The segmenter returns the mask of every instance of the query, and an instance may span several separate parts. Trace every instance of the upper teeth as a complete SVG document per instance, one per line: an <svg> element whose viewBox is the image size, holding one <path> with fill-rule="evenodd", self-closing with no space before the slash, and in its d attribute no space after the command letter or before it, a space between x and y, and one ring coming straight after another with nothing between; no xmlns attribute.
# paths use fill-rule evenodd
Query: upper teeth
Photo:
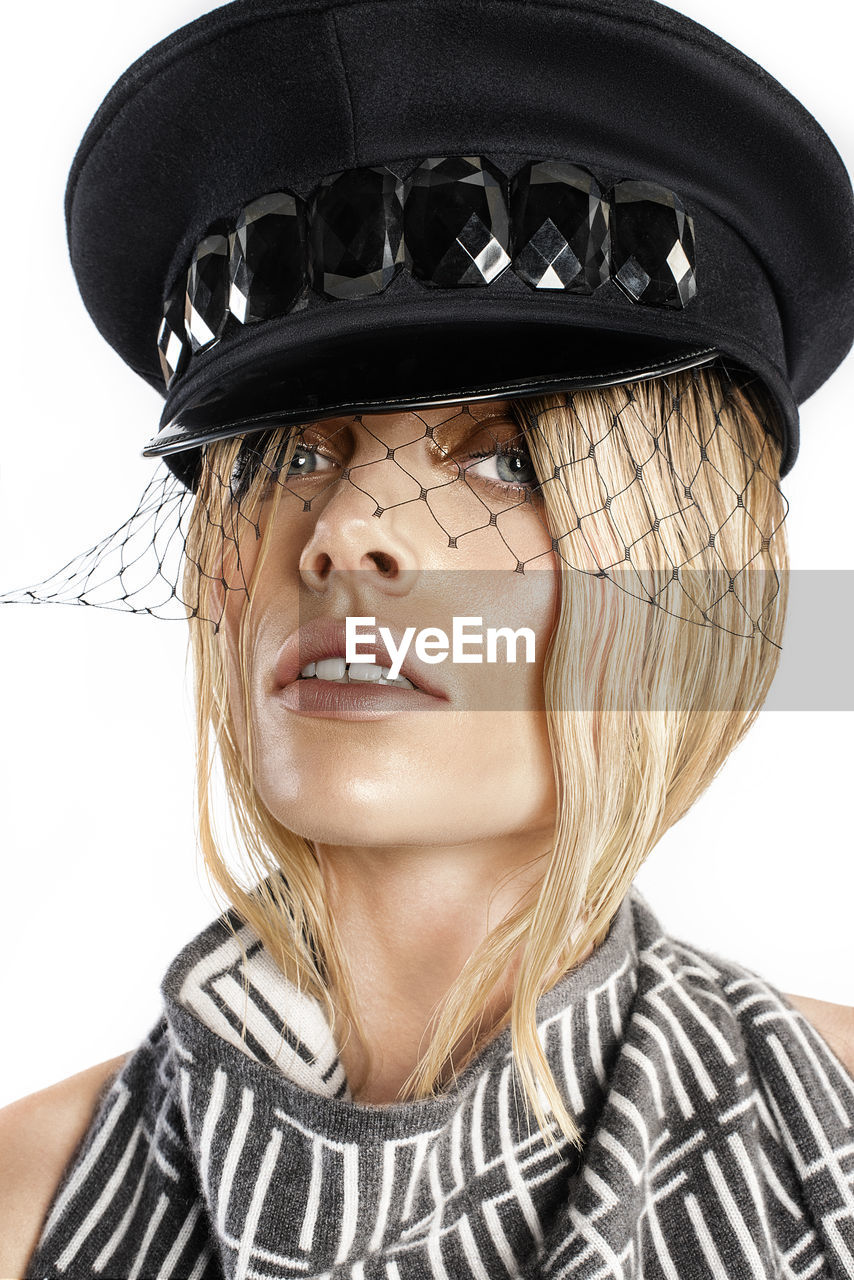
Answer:
<svg viewBox="0 0 854 1280"><path fill-rule="evenodd" d="M334 657L307 664L300 672L300 678L316 677L325 680L336 682L349 682L354 681L371 682L411 689L416 688L407 678L400 675L392 681L390 677L390 668L382 667L375 663L346 663L342 657Z"/></svg>

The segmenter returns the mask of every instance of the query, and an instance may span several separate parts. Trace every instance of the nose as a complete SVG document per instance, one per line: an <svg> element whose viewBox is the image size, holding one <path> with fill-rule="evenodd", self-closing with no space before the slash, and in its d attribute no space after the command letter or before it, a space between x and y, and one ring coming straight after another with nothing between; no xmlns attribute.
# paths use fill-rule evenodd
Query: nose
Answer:
<svg viewBox="0 0 854 1280"><path fill-rule="evenodd" d="M406 502L402 474L398 481L390 474L395 467L393 460L384 460L373 465L356 468L357 481L351 481L346 474L338 479L313 525L311 533L300 555L299 570L302 581L311 591L324 592L334 571L359 571L369 575L364 581L388 594L403 595L411 591L420 573L421 566L416 546L418 520L414 519L417 502Z"/></svg>

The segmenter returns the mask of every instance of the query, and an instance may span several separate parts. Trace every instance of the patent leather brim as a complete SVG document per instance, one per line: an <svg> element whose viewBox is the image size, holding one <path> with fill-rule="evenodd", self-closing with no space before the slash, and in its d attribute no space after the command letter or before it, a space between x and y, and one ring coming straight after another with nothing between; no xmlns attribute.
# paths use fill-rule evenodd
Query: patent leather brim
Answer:
<svg viewBox="0 0 854 1280"><path fill-rule="evenodd" d="M411 306L405 316L364 309L360 325L351 307L338 311L337 328L312 333L309 316L293 316L255 326L195 356L193 372L168 400L160 432L144 449L145 456L165 456L171 469L189 484L198 463L198 447L216 440L283 425L358 413L372 413L622 384L707 364L729 354L737 367L737 357L707 343L567 322L563 318L521 317L518 311L502 315L495 307L453 315L413 317Z"/></svg>

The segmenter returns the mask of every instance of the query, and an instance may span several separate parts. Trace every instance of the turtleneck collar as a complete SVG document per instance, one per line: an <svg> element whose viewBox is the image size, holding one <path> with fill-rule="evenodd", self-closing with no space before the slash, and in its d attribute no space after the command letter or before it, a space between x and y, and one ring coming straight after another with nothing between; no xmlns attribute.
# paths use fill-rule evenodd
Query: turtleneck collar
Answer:
<svg viewBox="0 0 854 1280"><path fill-rule="evenodd" d="M488 1235L504 1238L508 1257L524 1257L538 1241L539 1224L558 1206L581 1157L555 1126L559 1154L547 1149L530 1110L512 1054L509 1025L484 1047L443 1094L426 1099L394 1104L362 1104L352 1099L321 1004L300 992L276 969L254 932L244 925L238 932L248 959L244 967L239 944L221 917L185 947L170 966L162 983L168 1029L174 1046L181 1106L210 1220L221 1250L226 1277L243 1278L273 1240L277 1256L324 1258L333 1266L351 1256L358 1238L364 1250L392 1261L414 1248L448 1216L459 1224L461 1248L480 1215L501 1210ZM538 1032L554 1077L586 1141L595 1126L637 986L633 891L623 901L602 944L539 999L536 1013ZM473 1204L466 1204L475 1181L481 1187Z"/></svg>

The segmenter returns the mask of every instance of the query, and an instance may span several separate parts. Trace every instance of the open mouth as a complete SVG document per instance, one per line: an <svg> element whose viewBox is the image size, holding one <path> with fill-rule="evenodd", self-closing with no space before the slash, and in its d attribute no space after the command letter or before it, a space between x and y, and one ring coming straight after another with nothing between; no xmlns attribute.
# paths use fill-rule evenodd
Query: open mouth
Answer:
<svg viewBox="0 0 854 1280"><path fill-rule="evenodd" d="M316 679L340 684L351 683L375 684L413 690L418 687L401 674L392 680L390 676L390 668L381 666L376 663L348 663L342 658L334 657L307 664L300 672L298 680Z"/></svg>

